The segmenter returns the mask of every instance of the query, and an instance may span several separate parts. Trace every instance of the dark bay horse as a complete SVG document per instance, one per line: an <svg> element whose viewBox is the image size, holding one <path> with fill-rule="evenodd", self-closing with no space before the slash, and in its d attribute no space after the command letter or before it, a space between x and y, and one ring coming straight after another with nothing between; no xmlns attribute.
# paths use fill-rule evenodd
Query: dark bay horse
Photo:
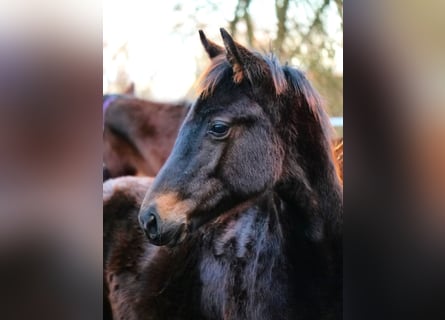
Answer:
<svg viewBox="0 0 445 320"><path fill-rule="evenodd" d="M181 124L188 110L189 102L167 103L162 103L140 99L130 95L107 95L104 99L104 128L103 139L104 143L103 158L104 165L103 180L110 178L127 175L142 176L155 176L169 156Z"/></svg>
<svg viewBox="0 0 445 320"><path fill-rule="evenodd" d="M274 56L263 56L250 51L234 41L222 28L223 48L210 41L200 32L202 43L211 60L211 65L201 78L200 95L187 114L171 154L155 180L140 184L134 180L135 187L119 187L116 181L109 181L105 190L122 190L117 192L104 192L104 280L106 297L115 319L340 319L342 315L342 234L343 189L331 137L332 127L315 91L301 72L289 66L281 66ZM138 178L124 178L123 185Z"/></svg>

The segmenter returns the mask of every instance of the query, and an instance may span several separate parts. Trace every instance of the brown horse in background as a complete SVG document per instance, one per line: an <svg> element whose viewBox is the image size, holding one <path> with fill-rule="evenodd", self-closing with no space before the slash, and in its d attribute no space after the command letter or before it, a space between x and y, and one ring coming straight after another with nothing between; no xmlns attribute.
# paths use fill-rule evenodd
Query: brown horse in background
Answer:
<svg viewBox="0 0 445 320"><path fill-rule="evenodd" d="M115 291L119 289L119 284L116 284L112 274L120 274L137 271L137 262L139 253L149 247L148 241L139 227L137 216L147 189L152 185L152 178L140 177L121 177L114 179L110 179L105 182L103 186L103 231L104 275L104 296L103 300L104 304L103 319L113 319L112 314L112 305L114 309L126 310L119 303L110 291ZM130 287L136 284L127 283L126 286ZM123 319L130 319L128 313ZM114 319L119 319L115 310L115 315ZM135 296L134 299L139 298Z"/></svg>
<svg viewBox="0 0 445 320"><path fill-rule="evenodd" d="M189 103L185 102L174 103L161 103L140 99L127 95L103 97L105 106L104 115L104 128L103 139L104 143L103 158L104 167L103 174L103 180L110 178L129 175L138 176L155 176L169 155L172 148L181 124L188 110Z"/></svg>

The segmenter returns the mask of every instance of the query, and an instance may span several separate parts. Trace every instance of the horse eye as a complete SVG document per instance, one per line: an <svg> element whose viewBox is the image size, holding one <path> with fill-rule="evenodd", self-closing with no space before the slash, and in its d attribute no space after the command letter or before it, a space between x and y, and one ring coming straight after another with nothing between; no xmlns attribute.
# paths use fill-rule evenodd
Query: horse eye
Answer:
<svg viewBox="0 0 445 320"><path fill-rule="evenodd" d="M214 136L216 138L224 138L228 135L230 127L229 126L227 123L220 121L216 121L212 123L211 123L209 127L208 132Z"/></svg>

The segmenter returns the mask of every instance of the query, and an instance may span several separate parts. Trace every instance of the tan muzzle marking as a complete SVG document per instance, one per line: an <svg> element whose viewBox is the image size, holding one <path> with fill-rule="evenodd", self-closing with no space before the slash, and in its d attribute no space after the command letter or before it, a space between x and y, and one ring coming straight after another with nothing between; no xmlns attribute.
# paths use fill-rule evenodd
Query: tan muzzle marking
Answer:
<svg viewBox="0 0 445 320"><path fill-rule="evenodd" d="M194 202L191 200L181 200L176 192L167 192L169 193L160 194L156 196L153 202L155 203L157 211L161 219L169 221L174 220L176 221L185 220L187 213L191 211L194 206Z"/></svg>

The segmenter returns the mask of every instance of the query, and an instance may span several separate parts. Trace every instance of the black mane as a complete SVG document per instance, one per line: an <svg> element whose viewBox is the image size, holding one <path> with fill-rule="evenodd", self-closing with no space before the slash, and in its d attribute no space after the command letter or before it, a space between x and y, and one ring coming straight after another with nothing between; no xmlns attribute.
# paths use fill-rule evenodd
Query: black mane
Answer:
<svg viewBox="0 0 445 320"><path fill-rule="evenodd" d="M295 107L307 107L312 113L321 126L326 141L332 141L334 135L334 131L330 123L329 117L325 111L323 105L322 100L319 95L309 82L302 71L294 67L288 65L282 66L276 56L272 53L266 55L256 54L257 56L264 60L268 67L268 72L272 79L273 83L273 89L277 97L283 96L292 92L296 92L300 95L294 100L302 105ZM234 75L232 67L224 54L220 54L211 60L211 63L198 80L196 86L199 96L205 98L213 94L217 86L231 86L235 85L232 79Z"/></svg>

